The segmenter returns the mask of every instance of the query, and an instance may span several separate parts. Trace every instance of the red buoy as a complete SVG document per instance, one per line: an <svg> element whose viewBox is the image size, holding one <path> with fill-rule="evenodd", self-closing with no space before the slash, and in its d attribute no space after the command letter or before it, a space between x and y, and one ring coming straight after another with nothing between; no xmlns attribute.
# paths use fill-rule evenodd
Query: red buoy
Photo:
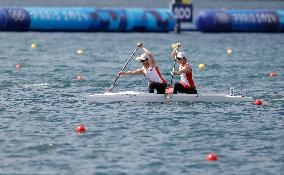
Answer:
<svg viewBox="0 0 284 175"><path fill-rule="evenodd" d="M278 75L274 72L272 72L268 75L271 77L274 77Z"/></svg>
<svg viewBox="0 0 284 175"><path fill-rule="evenodd" d="M82 75L78 75L76 78L76 80L84 80L84 77Z"/></svg>
<svg viewBox="0 0 284 175"><path fill-rule="evenodd" d="M86 129L84 125L81 125L77 127L76 130L77 133L82 133L86 131Z"/></svg>
<svg viewBox="0 0 284 175"><path fill-rule="evenodd" d="M255 102L256 105L262 105L262 100L260 99L256 99Z"/></svg>
<svg viewBox="0 0 284 175"><path fill-rule="evenodd" d="M215 153L211 153L206 156L206 160L211 161L217 161L218 159L217 155Z"/></svg>
<svg viewBox="0 0 284 175"><path fill-rule="evenodd" d="M16 69L18 69L22 68L22 64L16 64L15 68L16 66Z"/></svg>

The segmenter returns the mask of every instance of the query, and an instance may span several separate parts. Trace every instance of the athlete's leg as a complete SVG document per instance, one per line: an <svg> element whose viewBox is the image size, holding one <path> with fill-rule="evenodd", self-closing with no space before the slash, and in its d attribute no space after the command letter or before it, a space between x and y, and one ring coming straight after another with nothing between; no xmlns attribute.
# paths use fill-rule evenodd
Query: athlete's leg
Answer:
<svg viewBox="0 0 284 175"><path fill-rule="evenodd" d="M197 94L197 90L194 88L187 88L186 91L187 94Z"/></svg>
<svg viewBox="0 0 284 175"><path fill-rule="evenodd" d="M156 89L158 95L159 94L164 94L165 92L165 91L167 84L165 83L151 82L149 85L149 93L154 93L154 89Z"/></svg>
<svg viewBox="0 0 284 175"><path fill-rule="evenodd" d="M191 89L191 94L197 94L197 90L194 88Z"/></svg>
<svg viewBox="0 0 284 175"><path fill-rule="evenodd" d="M148 87L149 91L149 93L154 93L154 82L150 82Z"/></svg>
<svg viewBox="0 0 284 175"><path fill-rule="evenodd" d="M164 94L167 86L167 83L157 83L155 90L156 89L157 90L157 94Z"/></svg>
<svg viewBox="0 0 284 175"><path fill-rule="evenodd" d="M176 94L178 93L176 92L183 93L184 93L183 87L182 84L181 84L178 82L176 82L174 86L174 90L173 93Z"/></svg>

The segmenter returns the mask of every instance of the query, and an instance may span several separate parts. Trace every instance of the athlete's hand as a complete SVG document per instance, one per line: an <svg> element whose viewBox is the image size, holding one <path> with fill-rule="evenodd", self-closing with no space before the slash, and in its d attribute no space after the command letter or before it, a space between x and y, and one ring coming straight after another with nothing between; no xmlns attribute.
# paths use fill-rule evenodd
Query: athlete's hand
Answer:
<svg viewBox="0 0 284 175"><path fill-rule="evenodd" d="M177 45L175 46L180 47L181 46L181 42L175 44Z"/></svg>
<svg viewBox="0 0 284 175"><path fill-rule="evenodd" d="M118 72L119 77L120 76L122 76L126 75L126 73L122 71Z"/></svg>
<svg viewBox="0 0 284 175"><path fill-rule="evenodd" d="M178 71L172 71L171 74L174 75L179 75L182 74Z"/></svg>
<svg viewBox="0 0 284 175"><path fill-rule="evenodd" d="M142 43L138 42L137 45L139 48L142 48L143 44L142 46Z"/></svg>

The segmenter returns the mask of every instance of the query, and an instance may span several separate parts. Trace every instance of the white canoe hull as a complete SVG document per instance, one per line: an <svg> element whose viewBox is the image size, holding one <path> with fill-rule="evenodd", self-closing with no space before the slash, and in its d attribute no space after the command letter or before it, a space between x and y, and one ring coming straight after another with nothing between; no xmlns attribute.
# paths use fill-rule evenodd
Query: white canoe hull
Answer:
<svg viewBox="0 0 284 175"><path fill-rule="evenodd" d="M144 93L131 91L127 91L125 92L113 93L95 94L87 96L87 101L91 103L102 103L123 102L167 102L171 101L178 102L242 102L247 101L245 102L250 102L254 99L251 97L237 96L233 96L222 94L198 94L200 95L192 94L173 94L172 98L165 98L165 94Z"/></svg>

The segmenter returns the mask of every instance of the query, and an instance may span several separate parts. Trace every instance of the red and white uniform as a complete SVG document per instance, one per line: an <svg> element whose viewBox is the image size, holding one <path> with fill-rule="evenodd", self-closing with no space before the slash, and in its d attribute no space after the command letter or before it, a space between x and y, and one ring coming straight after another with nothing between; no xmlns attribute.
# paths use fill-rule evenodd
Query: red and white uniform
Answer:
<svg viewBox="0 0 284 175"><path fill-rule="evenodd" d="M147 70L143 65L143 72L145 77L148 78L151 82L166 83L166 81L162 76L158 68L159 67L154 68L150 66L149 66Z"/></svg>
<svg viewBox="0 0 284 175"><path fill-rule="evenodd" d="M181 79L180 84L181 84L186 88L195 88L195 84L192 77L192 70L191 72L185 73L180 74ZM180 70L184 67L180 65L179 67L179 71Z"/></svg>

